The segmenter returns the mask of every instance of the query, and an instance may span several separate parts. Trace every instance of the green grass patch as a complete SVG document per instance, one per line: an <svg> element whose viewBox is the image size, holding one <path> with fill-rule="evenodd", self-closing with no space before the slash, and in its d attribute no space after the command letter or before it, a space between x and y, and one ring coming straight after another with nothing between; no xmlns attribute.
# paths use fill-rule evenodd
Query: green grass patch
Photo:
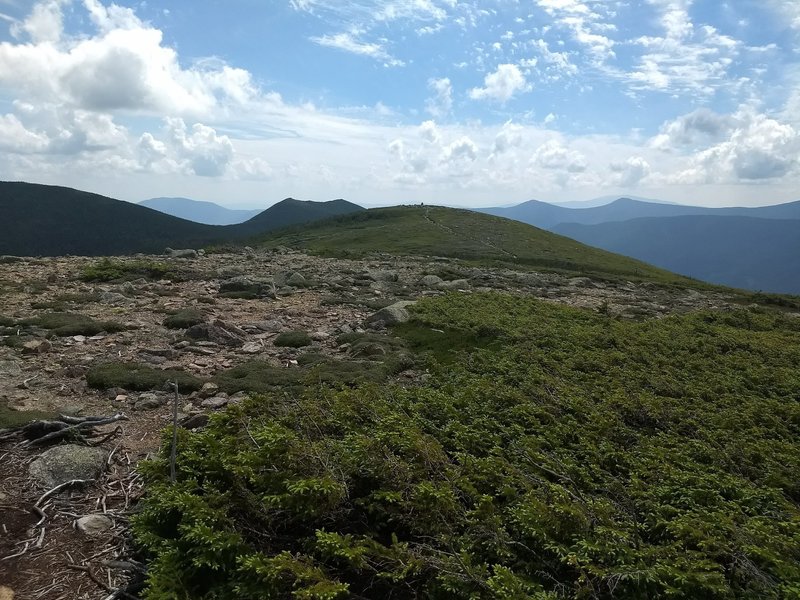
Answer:
<svg viewBox="0 0 800 600"><path fill-rule="evenodd" d="M130 261L123 261L104 258L97 262L82 268L79 279L89 282L99 282L128 281L143 278L153 280L168 279L176 276L170 264L161 262L140 260Z"/></svg>
<svg viewBox="0 0 800 600"><path fill-rule="evenodd" d="M17 321L9 317L1 316L0 317L0 326L5 327L12 327L16 322Z"/></svg>
<svg viewBox="0 0 800 600"><path fill-rule="evenodd" d="M163 389L168 382L177 382L181 392L189 392L199 390L204 382L196 377L184 371L171 369L162 370L138 363L112 362L93 366L86 374L87 382L90 387L98 389L105 389L117 387L132 391L147 391L157 389Z"/></svg>
<svg viewBox="0 0 800 600"><path fill-rule="evenodd" d="M300 330L298 330L280 333L273 341L275 346L297 348L311 345L313 343L311 338L307 332Z"/></svg>
<svg viewBox="0 0 800 600"><path fill-rule="evenodd" d="M185 329L204 322L208 319L205 314L199 310L190 308L181 310L171 315L164 319L163 325L171 329Z"/></svg>

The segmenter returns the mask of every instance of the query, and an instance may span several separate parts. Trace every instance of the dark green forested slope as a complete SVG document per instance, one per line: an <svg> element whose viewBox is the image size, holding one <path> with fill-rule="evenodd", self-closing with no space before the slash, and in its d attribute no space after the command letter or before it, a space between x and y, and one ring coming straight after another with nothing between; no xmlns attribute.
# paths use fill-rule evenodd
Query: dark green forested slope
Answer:
<svg viewBox="0 0 800 600"><path fill-rule="evenodd" d="M140 252L162 252L166 246L181 247L198 247L224 238L221 228L194 223L137 205L74 189L17 182L0 182L0 254L31 255L61 255L65 254L88 255L120 254Z"/></svg>
<svg viewBox="0 0 800 600"><path fill-rule="evenodd" d="M557 270L604 277L640 279L668 282L690 283L687 279L638 261L591 247L519 222L465 210L439 207L406 206L370 210L316 223L303 227L277 231L260 239L265 246L285 245L325 255L358 257L369 253L382 252L398 255L420 255L454 257L483 263L510 264L520 267Z"/></svg>
<svg viewBox="0 0 800 600"><path fill-rule="evenodd" d="M167 245L176 248L188 247L195 248L224 242L240 242L253 235L289 225L308 222L363 209L351 203L340 200L318 203L288 199L274 205L247 222L228 226L203 225L168 215L152 209L102 196L68 188L16 182L0 182L0 254L47 256L70 254L83 255L114 255L136 253L161 253Z"/></svg>
<svg viewBox="0 0 800 600"><path fill-rule="evenodd" d="M450 295L420 302L414 310L416 320L395 330L416 352L429 355L429 376L415 387L365 385L337 390L318 388L258 397L215 417L205 431L180 434L176 485L169 485L167 453L144 468L149 491L134 524L137 538L150 555L148 599L382 598L627 599L800 599L800 319L755 308L724 312L704 312L644 322L619 321L596 313L503 294Z"/></svg>

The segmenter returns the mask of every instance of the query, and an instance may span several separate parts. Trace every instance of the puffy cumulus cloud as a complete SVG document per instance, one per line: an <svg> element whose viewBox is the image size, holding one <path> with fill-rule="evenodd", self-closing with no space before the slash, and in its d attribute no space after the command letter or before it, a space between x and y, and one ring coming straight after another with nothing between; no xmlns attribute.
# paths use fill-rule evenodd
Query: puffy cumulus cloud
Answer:
<svg viewBox="0 0 800 600"><path fill-rule="evenodd" d="M463 160L472 162L478 159L478 147L473 140L467 136L463 136L449 144L444 150L443 160L448 161L459 161Z"/></svg>
<svg viewBox="0 0 800 600"><path fill-rule="evenodd" d="M233 145L229 137L225 135L220 136L213 128L196 122L189 131L183 120L178 118L167 119L168 138L178 157L194 175L206 177L218 177L226 173L235 153Z"/></svg>
<svg viewBox="0 0 800 600"><path fill-rule="evenodd" d="M706 108L701 108L662 125L659 134L650 140L651 147L669 152L674 149L692 148L720 140L730 133L736 123L734 118L730 115L723 115Z"/></svg>
<svg viewBox="0 0 800 600"><path fill-rule="evenodd" d="M15 38L29 37L34 43L54 43L60 40L63 29L63 19L61 7L63 0L50 0L34 5L29 15L21 22L12 23L11 32Z"/></svg>
<svg viewBox="0 0 800 600"><path fill-rule="evenodd" d="M636 187L644 179L650 174L651 170L650 164L641 156L630 156L627 160L611 163L610 170L614 174L613 183L621 187L626 188Z"/></svg>
<svg viewBox="0 0 800 600"><path fill-rule="evenodd" d="M495 71L486 75L484 81L484 87L477 87L470 90L469 94L470 98L477 100L491 100L504 103L511 99L515 94L529 91L533 88L526 80L526 78L517 65L511 64L500 64Z"/></svg>
<svg viewBox="0 0 800 600"><path fill-rule="evenodd" d="M588 165L585 156L580 152L566 148L558 140L549 140L537 148L531 159L532 163L537 165L546 169L551 169L564 170L570 173L580 173L586 171Z"/></svg>
<svg viewBox="0 0 800 600"><path fill-rule="evenodd" d="M800 130L789 124L781 122L747 108L743 108L731 117L735 120L735 126L724 140L691 156L689 160L689 166L672 176L671 181L684 184L753 182L775 180L797 173L800 163Z"/></svg>
<svg viewBox="0 0 800 600"><path fill-rule="evenodd" d="M492 149L492 155L497 156L519 147L522 143L523 139L522 135L523 127L516 125L510 121L505 123L500 131L496 134Z"/></svg>
<svg viewBox="0 0 800 600"><path fill-rule="evenodd" d="M441 140L441 134L435 122L431 120L426 120L419 127L419 134L421 138L432 144L438 144Z"/></svg>
<svg viewBox="0 0 800 600"><path fill-rule="evenodd" d="M72 155L117 149L125 146L127 139L127 129L116 124L110 116L82 110L75 110L51 104L34 105L18 101L14 103L15 114L8 114L3 119L5 125L2 129L7 136L5 147L9 152Z"/></svg>
<svg viewBox="0 0 800 600"><path fill-rule="evenodd" d="M5 115L0 115L0 149L6 152L24 154L41 152L45 151L49 144L49 140L45 135L28 130L19 119L14 114L7 114Z"/></svg>
<svg viewBox="0 0 800 600"><path fill-rule="evenodd" d="M95 0L84 0L83 5L95 27L93 35L65 36L61 20L61 3L52 0L35 5L29 17L19 28L18 34L29 37L28 43L0 42L0 89L13 96L23 96L29 101L51 101L54 97L70 108L97 111L132 111L163 115L207 115L221 106L247 102L256 94L249 72L217 62L183 68L174 49L164 46L161 31L142 23L131 10L113 5L107 8Z"/></svg>
<svg viewBox="0 0 800 600"><path fill-rule="evenodd" d="M452 90L452 85L449 78L431 78L428 82L428 87L434 92L433 96L427 99L426 104L426 111L435 117L443 117L449 114L452 110L453 105Z"/></svg>

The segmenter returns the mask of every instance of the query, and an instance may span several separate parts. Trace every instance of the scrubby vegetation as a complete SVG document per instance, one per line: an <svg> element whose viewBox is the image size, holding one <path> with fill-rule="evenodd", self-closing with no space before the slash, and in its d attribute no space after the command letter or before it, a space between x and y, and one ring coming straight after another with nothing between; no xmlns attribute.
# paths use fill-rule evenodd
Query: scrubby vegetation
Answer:
<svg viewBox="0 0 800 600"><path fill-rule="evenodd" d="M133 261L126 261L104 258L94 263L86 266L81 270L80 279L89 282L129 281L142 278L156 280L168 278L174 275L172 267L166 263L154 261L139 260Z"/></svg>
<svg viewBox="0 0 800 600"><path fill-rule="evenodd" d="M290 347L297 348L312 345L312 339L306 331L299 330L280 333L273 341L275 346L284 347Z"/></svg>
<svg viewBox="0 0 800 600"><path fill-rule="evenodd" d="M86 378L89 386L98 389L105 389L117 387L130 391L146 391L164 388L170 382L177 382L179 389L185 392L196 391L202 386L203 381L184 371L171 369L157 369L138 363L112 362L93 366L87 373Z"/></svg>
<svg viewBox="0 0 800 600"><path fill-rule="evenodd" d="M196 309L188 308L190 309L184 309L168 316L163 322L164 326L171 329L185 329L204 322L207 320L205 314Z"/></svg>
<svg viewBox="0 0 800 600"><path fill-rule="evenodd" d="M288 598L799 598L800 586L800 320L759 309L699 313L643 322L619 321L602 314L502 294L474 294L421 301L414 309L416 321L394 331L427 357L430 376L414 387L366 384L345 388L315 386L263 394L212 418L209 428L195 433L180 431L177 484L169 484L167 453L142 468L150 489L135 520L135 536L151 557L147 598L155 600L180 597L225 599ZM445 341L458 332L456 347Z"/></svg>
<svg viewBox="0 0 800 600"><path fill-rule="evenodd" d="M86 315L64 312L49 312L32 318L19 321L18 325L39 327L50 331L55 335L63 337L77 335L96 335L103 332L114 333L128 329L124 324L114 321L98 321Z"/></svg>

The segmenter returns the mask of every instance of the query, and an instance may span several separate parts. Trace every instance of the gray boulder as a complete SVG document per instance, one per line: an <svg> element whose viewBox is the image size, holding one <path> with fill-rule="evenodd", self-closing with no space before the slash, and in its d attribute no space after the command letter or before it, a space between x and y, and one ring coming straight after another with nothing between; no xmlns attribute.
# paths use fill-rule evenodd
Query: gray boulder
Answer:
<svg viewBox="0 0 800 600"><path fill-rule="evenodd" d="M307 281L305 277L300 273L294 272L287 278L286 283L288 286L297 287L301 287L306 285Z"/></svg>
<svg viewBox="0 0 800 600"><path fill-rule="evenodd" d="M113 528L113 522L108 516L95 514L93 515L88 515L78 518L75 523L78 530L85 535L94 536L98 536L107 532Z"/></svg>
<svg viewBox="0 0 800 600"><path fill-rule="evenodd" d="M381 309L366 319L367 325L391 325L406 322L410 319L410 314L406 307L416 304L412 301L401 301Z"/></svg>
<svg viewBox="0 0 800 600"><path fill-rule="evenodd" d="M102 472L106 466L107 452L101 448L72 445L62 445L48 449L29 465L29 475L44 487L51 488L72 480L81 480L96 479Z"/></svg>
<svg viewBox="0 0 800 600"><path fill-rule="evenodd" d="M419 280L419 284L423 286L432 288L437 286L443 282L442 278L435 275L425 275Z"/></svg>

